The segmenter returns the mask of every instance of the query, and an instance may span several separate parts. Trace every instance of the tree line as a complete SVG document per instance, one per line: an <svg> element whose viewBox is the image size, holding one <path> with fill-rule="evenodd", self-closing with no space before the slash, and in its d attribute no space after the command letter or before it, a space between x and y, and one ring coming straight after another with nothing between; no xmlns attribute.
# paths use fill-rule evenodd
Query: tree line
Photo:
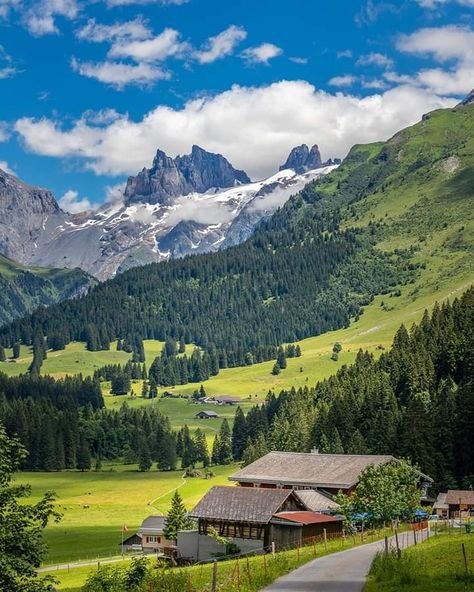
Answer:
<svg viewBox="0 0 474 592"><path fill-rule="evenodd" d="M233 427L233 458L249 463L271 450L307 451L316 448L325 453L388 454L409 458L434 479L439 489L474 486L474 289L470 289L461 298L434 308L430 316L426 311L420 323L409 328L400 326L390 352L384 352L378 360L370 353L360 351L353 365L341 368L336 375L317 384L315 388L290 389L279 394L269 393L264 404L250 409L246 417L238 410Z"/></svg>

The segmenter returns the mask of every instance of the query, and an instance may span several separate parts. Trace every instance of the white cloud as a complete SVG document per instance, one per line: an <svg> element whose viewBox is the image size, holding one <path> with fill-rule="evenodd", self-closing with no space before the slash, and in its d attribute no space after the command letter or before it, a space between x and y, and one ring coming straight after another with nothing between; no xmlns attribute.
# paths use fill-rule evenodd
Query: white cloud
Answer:
<svg viewBox="0 0 474 592"><path fill-rule="evenodd" d="M345 49L347 50L338 51L337 54L336 53L338 59L343 58L351 58L352 56L353 55L351 50L349 49Z"/></svg>
<svg viewBox="0 0 474 592"><path fill-rule="evenodd" d="M443 5L449 4L451 2L463 6L474 7L474 0L415 0L421 7L429 9L435 9Z"/></svg>
<svg viewBox="0 0 474 592"><path fill-rule="evenodd" d="M355 64L359 66L369 65L373 65L382 67L387 68L393 66L393 60L386 55L381 53L376 52L372 52L372 53L361 55Z"/></svg>
<svg viewBox="0 0 474 592"><path fill-rule="evenodd" d="M289 57L288 59L292 62L299 64L304 65L308 63L308 58L295 56L296 57Z"/></svg>
<svg viewBox="0 0 474 592"><path fill-rule="evenodd" d="M11 78L12 77L18 73L17 69L13 67L8 66L6 67L0 68L0 80L3 79Z"/></svg>
<svg viewBox="0 0 474 592"><path fill-rule="evenodd" d="M133 65L121 62L103 61L105 62L80 62L74 58L71 63L73 70L86 77L92 78L104 83L110 85L119 90L123 89L126 85L148 86L157 81L170 78L170 73L157 66L144 63Z"/></svg>
<svg viewBox="0 0 474 592"><path fill-rule="evenodd" d="M57 34L59 31L56 24L56 17L60 16L70 20L74 19L78 16L80 9L77 0L40 0L32 3L32 6L24 13L24 21L27 28L32 35L36 36L40 36L48 34Z"/></svg>
<svg viewBox="0 0 474 592"><path fill-rule="evenodd" d="M270 60L283 54L283 50L281 48L271 43L263 43L256 47L248 48L242 51L241 55L247 62L252 63L259 63L268 64Z"/></svg>
<svg viewBox="0 0 474 592"><path fill-rule="evenodd" d="M152 34L145 21L140 17L136 17L135 19L110 25L99 24L93 19L89 19L85 26L84 26L76 32L77 38L91 42L112 42L118 40L141 40L150 38Z"/></svg>
<svg viewBox="0 0 474 592"><path fill-rule="evenodd" d="M406 53L432 57L437 60L443 62L450 60L474 61L474 31L468 27L462 26L449 25L442 27L433 27L420 29L409 35L401 35L397 42L397 48Z"/></svg>
<svg viewBox="0 0 474 592"><path fill-rule="evenodd" d="M414 75L401 77L393 73L388 73L392 80L399 82L402 78L409 83L425 87L431 92L458 95L469 92L474 85L474 31L470 27L449 25L442 27L423 28L409 35L403 35L398 39L397 46L403 52L424 57L430 57L441 63L452 62L450 68L446 70L441 68L431 68L423 69Z"/></svg>
<svg viewBox="0 0 474 592"><path fill-rule="evenodd" d="M10 168L10 167L7 161L1 160L0 161L0 169L4 171L6 173L12 175L17 176L16 172Z"/></svg>
<svg viewBox="0 0 474 592"><path fill-rule="evenodd" d="M8 140L10 136L9 126L7 122L1 121L0 122L0 142L4 142Z"/></svg>
<svg viewBox="0 0 474 592"><path fill-rule="evenodd" d="M336 76L330 79L328 82L331 86L340 87L346 87L351 86L357 81L357 77L348 74L346 75Z"/></svg>
<svg viewBox="0 0 474 592"><path fill-rule="evenodd" d="M124 6L131 5L161 4L162 5L181 5L186 3L191 0L105 0L108 7Z"/></svg>
<svg viewBox="0 0 474 592"><path fill-rule="evenodd" d="M383 140L402 128L416 122L425 113L436 108L452 106L457 102L412 86L402 86L363 98L341 93L331 94L318 90L306 81L281 81L268 86L258 87L234 87L218 95L191 100L178 110L167 106L159 106L148 113L139 121L133 121L126 114L105 126L93 125L83 119L77 121L68 129L63 129L60 122L49 119L21 118L14 125L26 148L35 153L61 158L71 157L84 159L87 167L99 174L121 175L134 174L145 166L149 166L158 147L173 155L187 153L194 142L209 150L223 154L238 168L242 168L255 178L262 178L274 172L277 164L283 162L291 148L304 142L311 145L318 142L325 158L345 155L353 144Z"/></svg>
<svg viewBox="0 0 474 592"><path fill-rule="evenodd" d="M121 40L114 43L108 53L109 58L130 58L139 63L153 61L162 61L169 57L182 55L189 49L189 45L180 41L180 33L173 29L167 28L160 34L150 39L129 41L125 41Z"/></svg>
<svg viewBox="0 0 474 592"><path fill-rule="evenodd" d="M60 207L65 211L74 214L82 212L93 209L93 207L90 201L87 197L79 198L78 192L74 190L68 190L58 201Z"/></svg>
<svg viewBox="0 0 474 592"><path fill-rule="evenodd" d="M197 61L202 64L206 64L211 63L228 55L232 54L236 46L247 37L246 31L241 27L232 25L219 34L208 39L203 49L194 52L194 56Z"/></svg>
<svg viewBox="0 0 474 592"><path fill-rule="evenodd" d="M21 1L22 0L0 0L0 18L7 18L11 10L19 8Z"/></svg>

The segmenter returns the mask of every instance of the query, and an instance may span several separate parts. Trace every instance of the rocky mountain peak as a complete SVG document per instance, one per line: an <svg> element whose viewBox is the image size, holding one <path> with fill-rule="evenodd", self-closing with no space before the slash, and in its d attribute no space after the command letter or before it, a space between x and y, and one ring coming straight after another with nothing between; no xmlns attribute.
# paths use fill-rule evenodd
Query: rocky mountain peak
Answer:
<svg viewBox="0 0 474 592"><path fill-rule="evenodd" d="M292 169L298 174L302 174L307 171L322 167L321 155L318 147L316 144L312 146L311 151L305 143L301 145L293 148L284 164L280 166L279 170Z"/></svg>
<svg viewBox="0 0 474 592"><path fill-rule="evenodd" d="M137 176L129 177L124 194L127 204L137 203L161 204L166 205L172 202L174 198L196 192L203 193L212 188L229 188L235 185L249 183L250 179L244 171L234 169L227 159L222 155L209 152L194 144L189 155L180 155L173 159L161 150L157 150L151 169L144 168Z"/></svg>
<svg viewBox="0 0 474 592"><path fill-rule="evenodd" d="M474 103L474 87L468 94L458 105L459 106L466 106L466 105Z"/></svg>

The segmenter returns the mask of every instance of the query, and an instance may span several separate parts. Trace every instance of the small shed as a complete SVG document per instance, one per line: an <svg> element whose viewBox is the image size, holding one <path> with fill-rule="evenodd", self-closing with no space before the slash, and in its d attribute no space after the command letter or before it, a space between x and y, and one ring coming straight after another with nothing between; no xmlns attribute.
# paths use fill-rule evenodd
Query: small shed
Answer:
<svg viewBox="0 0 474 592"><path fill-rule="evenodd" d="M212 411L199 411L195 416L196 419L212 419L219 418L219 416L216 412Z"/></svg>
<svg viewBox="0 0 474 592"><path fill-rule="evenodd" d="M449 506L446 502L447 492L440 492L437 497L436 501L433 505L433 510L436 515L442 518L448 518L449 510Z"/></svg>
<svg viewBox="0 0 474 592"><path fill-rule="evenodd" d="M123 540L123 543L119 543L122 549L122 553L126 552L135 551L142 551L142 536L138 533L136 533Z"/></svg>
<svg viewBox="0 0 474 592"><path fill-rule="evenodd" d="M448 490L446 497L446 502L449 507L449 518L466 518L474 516L474 490Z"/></svg>
<svg viewBox="0 0 474 592"><path fill-rule="evenodd" d="M323 535L326 530L326 536L342 536L343 526L343 518L321 514L310 511L292 511L275 513L271 521L271 539L279 541L280 546L295 545L301 545L312 540L316 537Z"/></svg>

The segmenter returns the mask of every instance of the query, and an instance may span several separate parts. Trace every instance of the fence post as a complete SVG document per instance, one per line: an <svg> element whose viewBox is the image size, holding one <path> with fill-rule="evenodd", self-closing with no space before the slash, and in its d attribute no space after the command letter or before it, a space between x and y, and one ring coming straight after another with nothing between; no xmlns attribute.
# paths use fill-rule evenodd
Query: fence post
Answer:
<svg viewBox="0 0 474 592"><path fill-rule="evenodd" d="M237 557L236 565L236 569L237 583L238 591L240 592L241 588L240 575L240 568L239 557Z"/></svg>
<svg viewBox="0 0 474 592"><path fill-rule="evenodd" d="M413 528L413 534L415 547L417 545L417 541L416 532L415 528Z"/></svg>
<svg viewBox="0 0 474 592"><path fill-rule="evenodd" d="M211 592L216 592L217 588L217 560L214 560L213 564L212 579L211 588Z"/></svg>
<svg viewBox="0 0 474 592"><path fill-rule="evenodd" d="M400 559L401 555L401 552L399 544L398 534L398 530L396 528L395 531L395 537L397 553L398 558Z"/></svg>
<svg viewBox="0 0 474 592"><path fill-rule="evenodd" d="M313 549L314 555L315 557L317 553L316 552L316 537L313 537Z"/></svg>
<svg viewBox="0 0 474 592"><path fill-rule="evenodd" d="M252 584L251 575L249 559L249 558L247 555L246 560L247 573L249 585L251 585Z"/></svg>
<svg viewBox="0 0 474 592"><path fill-rule="evenodd" d="M273 540L271 544L271 549L272 555L274 558L275 554L275 543Z"/></svg>
<svg viewBox="0 0 474 592"><path fill-rule="evenodd" d="M464 543L462 543L462 549L464 564L466 574L467 576L469 572L468 567L468 562Z"/></svg>
<svg viewBox="0 0 474 592"><path fill-rule="evenodd" d="M388 537L386 536L384 537L385 545L385 555L388 555L389 546L388 543Z"/></svg>
<svg viewBox="0 0 474 592"><path fill-rule="evenodd" d="M325 527L323 530L324 539L325 551L327 551L327 532Z"/></svg>

